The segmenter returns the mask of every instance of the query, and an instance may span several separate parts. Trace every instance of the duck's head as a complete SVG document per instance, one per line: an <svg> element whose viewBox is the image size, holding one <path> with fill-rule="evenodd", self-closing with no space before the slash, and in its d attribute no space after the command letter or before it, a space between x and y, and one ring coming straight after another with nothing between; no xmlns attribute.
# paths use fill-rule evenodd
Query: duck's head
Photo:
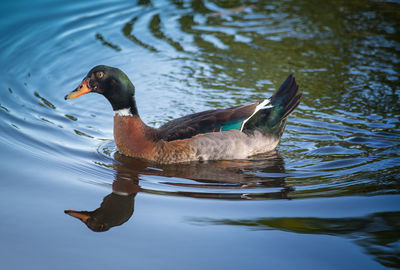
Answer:
<svg viewBox="0 0 400 270"><path fill-rule="evenodd" d="M101 94L106 97L111 104L114 111L117 111L129 109L132 115L137 115L137 110L134 98L135 87L124 72L117 68L103 65L99 65L91 69L78 87L74 90L65 96L65 100L72 99L91 92Z"/></svg>

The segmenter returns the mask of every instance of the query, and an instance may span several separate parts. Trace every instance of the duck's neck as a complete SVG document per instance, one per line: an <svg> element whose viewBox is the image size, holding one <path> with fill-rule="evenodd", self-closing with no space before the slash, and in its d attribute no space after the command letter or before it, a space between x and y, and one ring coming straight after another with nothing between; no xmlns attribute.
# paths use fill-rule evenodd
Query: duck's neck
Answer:
<svg viewBox="0 0 400 270"><path fill-rule="evenodd" d="M136 106L136 102L134 96L134 88L132 84L130 88L119 86L113 86L115 87L110 86L111 90L102 93L106 99L110 102L112 108L116 115L127 116L138 116L138 111Z"/></svg>
<svg viewBox="0 0 400 270"><path fill-rule="evenodd" d="M128 95L123 99L119 98L118 100L111 100L111 98L107 98L109 99L115 114L115 115L126 116L139 116L135 100L133 95Z"/></svg>

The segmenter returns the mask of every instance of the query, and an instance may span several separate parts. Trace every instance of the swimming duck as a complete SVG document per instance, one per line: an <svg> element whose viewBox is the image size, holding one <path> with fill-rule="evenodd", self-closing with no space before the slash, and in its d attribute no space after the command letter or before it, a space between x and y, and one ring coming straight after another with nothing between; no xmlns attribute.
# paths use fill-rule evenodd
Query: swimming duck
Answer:
<svg viewBox="0 0 400 270"><path fill-rule="evenodd" d="M291 74L270 98L249 104L223 109L209 110L181 117L168 122L158 128L153 128L145 124L139 116L134 95L136 89L126 74L120 69L103 65L99 65L90 70L77 88L65 96L65 99L72 99L91 92L102 94L110 103L114 112L114 138L118 151L127 156L141 158L164 164L194 161L244 159L250 156L274 150L279 142L285 127L287 117L299 104L301 95L298 91L298 86L294 78Z"/></svg>

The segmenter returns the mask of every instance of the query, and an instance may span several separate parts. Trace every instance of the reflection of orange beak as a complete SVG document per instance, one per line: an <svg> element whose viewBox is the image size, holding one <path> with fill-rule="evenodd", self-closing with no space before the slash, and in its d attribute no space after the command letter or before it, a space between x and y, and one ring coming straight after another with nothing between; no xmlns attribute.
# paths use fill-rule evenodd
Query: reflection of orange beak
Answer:
<svg viewBox="0 0 400 270"><path fill-rule="evenodd" d="M84 79L80 85L78 85L80 86L65 96L65 100L75 98L85 94L91 92L91 91L87 84L88 80L89 79Z"/></svg>
<svg viewBox="0 0 400 270"><path fill-rule="evenodd" d="M66 210L63 212L73 217L80 219L83 223L87 224L87 222L90 217L88 214L86 214L83 212L71 210Z"/></svg>

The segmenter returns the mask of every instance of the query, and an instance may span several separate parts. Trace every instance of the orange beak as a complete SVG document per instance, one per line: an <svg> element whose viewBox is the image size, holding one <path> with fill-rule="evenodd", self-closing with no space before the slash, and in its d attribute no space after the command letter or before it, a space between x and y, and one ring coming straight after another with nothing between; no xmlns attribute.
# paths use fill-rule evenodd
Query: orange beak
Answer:
<svg viewBox="0 0 400 270"><path fill-rule="evenodd" d="M87 78L82 81L82 83L77 88L65 96L64 100L75 98L85 94L91 92L91 91L87 84L88 80Z"/></svg>
<svg viewBox="0 0 400 270"><path fill-rule="evenodd" d="M81 211L68 210L66 210L63 212L73 217L80 219L83 223L87 224L87 222L90 217L87 213L86 215L83 211L79 212Z"/></svg>

